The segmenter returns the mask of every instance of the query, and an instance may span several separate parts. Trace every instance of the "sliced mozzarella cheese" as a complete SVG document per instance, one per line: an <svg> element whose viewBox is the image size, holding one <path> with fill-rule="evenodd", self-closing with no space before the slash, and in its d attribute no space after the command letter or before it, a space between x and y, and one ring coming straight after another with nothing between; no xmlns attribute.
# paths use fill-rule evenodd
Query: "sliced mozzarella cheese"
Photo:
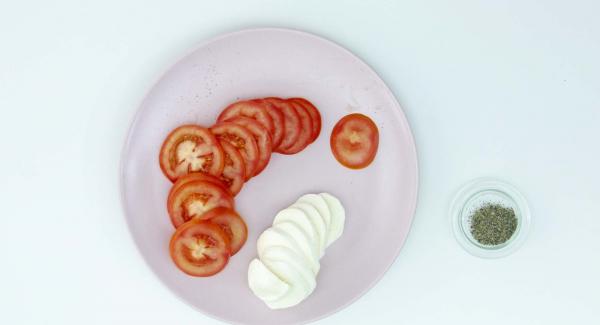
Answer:
<svg viewBox="0 0 600 325"><path fill-rule="evenodd" d="M345 211L339 199L328 193L320 193L319 195L324 199L331 213L331 222L329 232L328 241L328 245L329 245L339 238L343 232L344 228L345 220Z"/></svg>
<svg viewBox="0 0 600 325"><path fill-rule="evenodd" d="M320 237L315 228L311 222L302 210L295 208L287 208L280 211L274 218L273 225L285 222L290 222L295 224L306 233L309 235L311 242L319 246L320 241ZM320 253L320 247L318 247L319 251Z"/></svg>
<svg viewBox="0 0 600 325"><path fill-rule="evenodd" d="M249 265L248 274L248 284L253 293L262 300L267 301L274 301L281 298L290 290L290 286L273 273L258 259L253 259Z"/></svg>
<svg viewBox="0 0 600 325"><path fill-rule="evenodd" d="M261 258L262 261L267 264L271 262L282 262L286 263L296 270L301 275L308 290L307 291L306 296L310 295L316 286L316 281L315 276L307 265L303 262L303 258L295 251L283 246L270 246L266 250ZM285 274L280 275L284 281L288 280Z"/></svg>
<svg viewBox="0 0 600 325"><path fill-rule="evenodd" d="M283 246L302 254L302 249L290 235L272 227L267 229L258 237L258 241L256 243L256 249L258 252L258 256L262 261L265 250L272 246Z"/></svg>
<svg viewBox="0 0 600 325"><path fill-rule="evenodd" d="M319 258L319 248L318 246L305 231L302 230L298 225L291 222L282 222L275 225L271 228L289 236L295 243L297 247L299 247L302 254L306 259L312 270L315 275L319 272L320 267Z"/></svg>
<svg viewBox="0 0 600 325"><path fill-rule="evenodd" d="M314 194L305 194L298 199L297 202L303 202L308 203L314 206L322 217L327 229L330 229L331 219L330 211L326 202L320 195Z"/></svg>
<svg viewBox="0 0 600 325"><path fill-rule="evenodd" d="M323 256L326 247L327 241L327 228L324 222L317 209L312 205L308 203L302 202L297 202L291 205L290 208L296 208L304 212L305 215L313 226L315 230L319 237L320 257Z"/></svg>
<svg viewBox="0 0 600 325"><path fill-rule="evenodd" d="M264 301L270 309L278 309L290 307L296 305L306 298L309 289L308 285L299 271L286 262L278 261L263 261L266 267L281 279L289 285L289 290L278 299L271 301Z"/></svg>

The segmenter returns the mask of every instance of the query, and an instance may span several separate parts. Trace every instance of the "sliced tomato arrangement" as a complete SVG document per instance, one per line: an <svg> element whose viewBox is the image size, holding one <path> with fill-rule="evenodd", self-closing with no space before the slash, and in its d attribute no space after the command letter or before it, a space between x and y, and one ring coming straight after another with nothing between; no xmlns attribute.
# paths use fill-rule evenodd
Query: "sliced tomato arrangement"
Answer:
<svg viewBox="0 0 600 325"><path fill-rule="evenodd" d="M267 129L263 127L260 123L255 120L243 116L239 116L228 120L227 121L246 127L253 135L258 147L259 154L258 155L258 160L254 172L252 176L255 176L261 173L267 165L270 159L272 151L272 143L271 136Z"/></svg>
<svg viewBox="0 0 600 325"><path fill-rule="evenodd" d="M227 236L230 243L231 255L235 255L239 251L246 241L247 237L247 226L243 220L236 211L228 208L221 207L209 211L200 217L200 219L209 221L219 226Z"/></svg>
<svg viewBox="0 0 600 325"><path fill-rule="evenodd" d="M249 180L254 174L259 158L258 147L253 134L245 127L235 123L229 122L221 122L210 128L211 131L219 140L228 142L238 150L242 156L245 164L246 180Z"/></svg>
<svg viewBox="0 0 600 325"><path fill-rule="evenodd" d="M284 116L281 110L279 109L269 101L265 99L256 99L257 102L264 106L266 110L272 118L274 128L271 134L272 140L272 147L273 149L277 148L282 141L284 136L285 127L285 123Z"/></svg>
<svg viewBox="0 0 600 325"><path fill-rule="evenodd" d="M352 169L359 169L364 168L370 164L374 159L377 152L379 141L379 134L378 129L374 122L368 117L361 114L355 113L343 117L335 126L331 134L330 141L331 150L336 159L343 165Z"/></svg>
<svg viewBox="0 0 600 325"><path fill-rule="evenodd" d="M176 181L180 177L193 172L202 172L217 176L221 174L224 166L224 156L221 147L213 134L208 129L194 125L184 125L177 128L170 133L165 140L161 148L159 160L162 172L172 181Z"/></svg>
<svg viewBox="0 0 600 325"><path fill-rule="evenodd" d="M229 240L227 235L218 224L207 221L198 219L194 219L184 224L175 231L170 241L170 254L177 267L184 272L192 276L205 277L213 275L222 270L228 262L231 254L231 249Z"/></svg>
<svg viewBox="0 0 600 325"><path fill-rule="evenodd" d="M273 148L275 152L281 153L281 149L288 147L292 145L298 140L301 130L301 124L300 117L295 108L289 101L278 98L272 97L264 99L268 101L278 109L280 110L284 118L284 127L283 138L277 147Z"/></svg>
<svg viewBox="0 0 600 325"><path fill-rule="evenodd" d="M217 123L209 128L196 125L183 125L172 131L166 138L161 148L159 160L161 169L167 178L174 182L167 197L167 210L172 223L176 229L170 241L170 255L177 267L187 274L202 277L214 275L225 267L230 257L238 252L247 241L248 229L243 219L235 210L234 196L240 192L245 182L262 172L269 163L273 152L289 155L298 153L319 137L322 122L320 111L309 101L300 97L285 99L273 97L242 100L228 105L217 118ZM366 135L359 132L359 136Z"/></svg>
<svg viewBox="0 0 600 325"><path fill-rule="evenodd" d="M245 167L245 163L239 151L227 141L221 141L221 145L225 156L225 165L222 173L219 178L224 183L224 187L228 189L230 193L234 196L238 194L243 186L246 176Z"/></svg>
<svg viewBox="0 0 600 325"><path fill-rule="evenodd" d="M176 228L187 221L200 216L212 209L219 207L223 207L234 208L234 201L232 195L227 192L222 186L205 180L192 180L179 185L176 189L174 186L169 194L167 204L167 209L173 224Z"/></svg>
<svg viewBox="0 0 600 325"><path fill-rule="evenodd" d="M289 155L297 153L304 149L312 140L313 136L313 127L312 118L305 107L299 103L295 101L289 101L296 111L300 119L300 128L298 137L296 141L289 146L279 148L280 153Z"/></svg>
<svg viewBox="0 0 600 325"><path fill-rule="evenodd" d="M271 133L273 133L274 129L273 121L270 115L264 105L257 101L253 100L247 100L243 101L239 101L230 105L224 109L218 117L217 121L223 121L227 120L236 116L244 116L256 120L260 123Z"/></svg>

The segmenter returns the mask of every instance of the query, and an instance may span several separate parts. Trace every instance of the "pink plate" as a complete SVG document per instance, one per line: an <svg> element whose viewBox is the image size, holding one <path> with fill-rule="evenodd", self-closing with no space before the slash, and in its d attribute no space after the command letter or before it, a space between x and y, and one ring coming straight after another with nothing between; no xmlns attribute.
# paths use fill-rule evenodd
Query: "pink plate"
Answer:
<svg viewBox="0 0 600 325"><path fill-rule="evenodd" d="M133 122L123 150L121 176L122 200L130 230L144 259L165 285L184 301L211 316L228 322L248 324L298 324L316 320L343 308L362 295L380 279L396 258L407 236L416 206L418 179L416 150L408 123L394 95L372 69L344 48L317 36L293 30L268 28L245 30L217 37L203 44L168 70L146 96ZM246 220L249 231L247 243L222 272L210 278L193 278L179 271L169 258L168 243L174 230L166 211L166 197L171 184L161 172L158 161L159 148L168 132L181 124L192 123L210 126L224 107L239 99L268 96L287 97L304 97L315 103L322 115L323 126L320 137L304 151L292 156L273 154L267 169L246 184L236 199L236 208ZM275 214L292 203L303 193L327 191L339 197L346 208L347 216L344 234L327 251L321 262L321 270L317 278L318 287L304 302L292 308L275 311L271 310L252 294L247 284L247 266L256 253L256 240L259 234L270 225ZM373 163L365 169L356 171L345 168L334 159L329 146L329 138L332 128L339 119L353 111L369 115L379 127L380 135L379 151Z"/></svg>

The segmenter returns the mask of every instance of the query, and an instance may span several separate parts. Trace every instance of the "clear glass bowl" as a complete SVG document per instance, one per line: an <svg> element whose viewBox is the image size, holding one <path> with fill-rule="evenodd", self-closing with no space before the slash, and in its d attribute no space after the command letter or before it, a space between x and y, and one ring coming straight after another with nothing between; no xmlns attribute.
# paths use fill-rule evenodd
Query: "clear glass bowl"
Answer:
<svg viewBox="0 0 600 325"><path fill-rule="evenodd" d="M452 226L456 240L465 250L473 255L484 258L497 258L506 256L517 250L524 242L531 226L531 215L526 201L522 194L509 184L496 179L486 178L481 179L477 179L467 184L460 189L454 199L450 210ZM513 209L518 222L517 227L510 239L503 243L498 245L485 245L481 244L474 239L470 231L471 221L470 217L475 210L488 202L497 203Z"/></svg>

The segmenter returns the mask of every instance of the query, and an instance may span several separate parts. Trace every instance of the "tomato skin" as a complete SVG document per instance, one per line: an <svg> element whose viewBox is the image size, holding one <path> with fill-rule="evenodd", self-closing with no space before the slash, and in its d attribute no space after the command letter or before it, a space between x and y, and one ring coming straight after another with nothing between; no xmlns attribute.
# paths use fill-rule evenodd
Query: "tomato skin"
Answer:
<svg viewBox="0 0 600 325"><path fill-rule="evenodd" d="M221 148L216 139L208 129L195 125L182 125L169 133L162 145L159 156L160 167L164 175L173 182L185 175L192 172L205 172L212 175L217 176L221 174L224 163L224 156ZM189 161L185 160L187 165L182 165L178 156L178 149L184 142L190 144L196 143L194 149L202 147L202 152L206 154L201 156L207 161L207 166L202 165L199 170L197 166L193 168Z"/></svg>
<svg viewBox="0 0 600 325"><path fill-rule="evenodd" d="M258 159L255 170L252 176L256 176L261 173L268 164L270 160L272 151L272 140L269 132L261 124L254 120L242 116L238 116L228 120L227 121L246 127L253 135L258 147L259 154Z"/></svg>
<svg viewBox="0 0 600 325"><path fill-rule="evenodd" d="M272 140L272 147L273 149L277 148L282 141L284 136L285 128L285 122L283 113L274 105L269 101L265 99L254 99L259 103L264 106L267 111L271 117L273 121L274 129L271 134Z"/></svg>
<svg viewBox="0 0 600 325"><path fill-rule="evenodd" d="M378 150L379 138L379 132L377 127L373 121L368 117L362 114L354 113L344 117L335 125L330 138L330 145L333 155L339 163L351 169L361 169L367 167L374 159Z"/></svg>
<svg viewBox="0 0 600 325"><path fill-rule="evenodd" d="M306 108L302 105L295 101L287 100L294 108L298 114L300 118L300 126L298 139L288 147L279 148L279 153L286 154L288 155L297 153L303 150L311 142L313 130L312 119Z"/></svg>
<svg viewBox="0 0 600 325"><path fill-rule="evenodd" d="M309 101L303 98L298 97L296 98L291 98L288 100L294 101L302 105L307 111L311 117L313 129L312 130L312 135L310 143L314 142L320 134L322 124L321 117L319 110Z"/></svg>
<svg viewBox="0 0 600 325"><path fill-rule="evenodd" d="M247 238L247 228L246 224L236 211L228 208L220 207L211 210L202 215L199 219L203 220L207 220L220 226L229 239L232 257L241 249L245 243Z"/></svg>
<svg viewBox="0 0 600 325"><path fill-rule="evenodd" d="M264 106L260 102L252 100L243 100L231 104L223 110L217 119L218 123L232 118L238 116L244 116L255 120L262 124L271 134L274 132L274 126L273 121L270 115Z"/></svg>
<svg viewBox="0 0 600 325"><path fill-rule="evenodd" d="M173 234L170 241L169 248L171 257L176 266L182 271L190 276L205 277L214 275L221 271L228 263L230 255L230 244L227 236L219 226L211 222L198 219L193 219L180 226ZM202 256L197 256L200 249Z"/></svg>
<svg viewBox="0 0 600 325"><path fill-rule="evenodd" d="M200 172L191 173L184 176L180 178L174 183L169 192L168 201L169 201L171 197L179 188L187 183L194 181L206 181L222 187L223 189L227 189L225 183L218 178L209 174L204 173Z"/></svg>
<svg viewBox="0 0 600 325"><path fill-rule="evenodd" d="M175 228L190 220L198 217L210 210L217 207L223 207L234 208L234 200L230 193L226 191L223 187L214 183L203 180L192 180L179 185L176 189L169 194L167 205L168 213Z"/></svg>
<svg viewBox="0 0 600 325"><path fill-rule="evenodd" d="M219 180L223 183L225 188L235 197L241 190L245 182L246 175L245 168L245 163L239 151L227 141L220 141L225 155L225 166Z"/></svg>
<svg viewBox="0 0 600 325"><path fill-rule="evenodd" d="M279 145L272 150L275 152L281 153L281 149L293 145L298 139L300 135L301 124L300 117L297 112L293 105L289 101L274 97L264 98L276 107L283 114L284 118L284 133L283 138Z"/></svg>
<svg viewBox="0 0 600 325"><path fill-rule="evenodd" d="M252 177L256 168L259 158L258 146L252 133L246 127L230 122L220 122L209 129L221 141L226 141L233 145L237 149L238 149L243 158L245 163L246 181Z"/></svg>

